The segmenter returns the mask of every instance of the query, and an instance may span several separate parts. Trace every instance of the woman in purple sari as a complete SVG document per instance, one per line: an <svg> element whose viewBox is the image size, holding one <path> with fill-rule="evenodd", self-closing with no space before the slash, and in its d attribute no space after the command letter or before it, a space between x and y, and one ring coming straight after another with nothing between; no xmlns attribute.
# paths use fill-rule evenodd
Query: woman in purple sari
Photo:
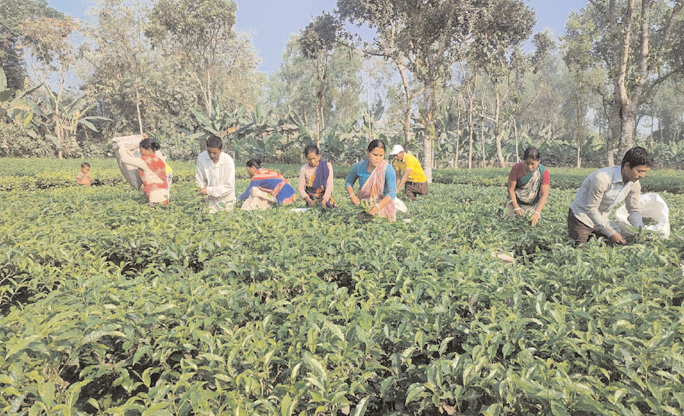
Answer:
<svg viewBox="0 0 684 416"><path fill-rule="evenodd" d="M308 162L302 166L299 173L298 190L300 195L310 207L320 203L323 208L335 208L335 203L332 195L333 187L333 170L332 165L328 162L320 160L320 151L316 145L310 144L304 148L304 154Z"/></svg>

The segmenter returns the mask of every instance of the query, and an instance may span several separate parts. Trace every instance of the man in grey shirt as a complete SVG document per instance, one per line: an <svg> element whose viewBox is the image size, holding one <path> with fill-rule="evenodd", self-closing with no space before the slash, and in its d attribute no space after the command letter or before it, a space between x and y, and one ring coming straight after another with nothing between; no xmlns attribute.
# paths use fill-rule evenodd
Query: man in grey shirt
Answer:
<svg viewBox="0 0 684 416"><path fill-rule="evenodd" d="M643 178L645 174L653 163L652 157L645 148L637 146L627 151L620 166L613 166L600 169L590 174L583 182L569 208L567 221L569 236L578 243L586 243L592 234L605 237L612 243L625 244L625 240L620 233L611 228L608 217L612 210L624 200L629 214L628 220L632 226L640 228L643 224L639 201L641 186L639 179Z"/></svg>

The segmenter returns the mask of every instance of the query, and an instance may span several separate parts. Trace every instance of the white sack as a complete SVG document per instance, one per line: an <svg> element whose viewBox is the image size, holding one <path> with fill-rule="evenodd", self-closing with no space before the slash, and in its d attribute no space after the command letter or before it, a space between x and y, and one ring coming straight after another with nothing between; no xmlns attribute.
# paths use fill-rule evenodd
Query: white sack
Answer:
<svg viewBox="0 0 684 416"><path fill-rule="evenodd" d="M128 136L118 137L112 139L115 157L116 157L119 168L127 182L136 190L140 189L142 182L137 168L124 163L121 160L121 156L124 155L131 157L141 157L139 150L139 145L143 138L141 134Z"/></svg>
<svg viewBox="0 0 684 416"><path fill-rule="evenodd" d="M668 239L670 235L669 208L663 199L655 193L648 193L641 195L639 200L643 219L649 218L654 220L656 224L644 226L644 229L660 233L660 239ZM631 225L628 220L628 211L624 204L616 211L614 223L611 226L623 236L633 236L634 232L631 229Z"/></svg>
<svg viewBox="0 0 684 416"><path fill-rule="evenodd" d="M398 211L405 213L407 212L407 207L404 202L397 197L395 197L394 201L395 205L395 209Z"/></svg>

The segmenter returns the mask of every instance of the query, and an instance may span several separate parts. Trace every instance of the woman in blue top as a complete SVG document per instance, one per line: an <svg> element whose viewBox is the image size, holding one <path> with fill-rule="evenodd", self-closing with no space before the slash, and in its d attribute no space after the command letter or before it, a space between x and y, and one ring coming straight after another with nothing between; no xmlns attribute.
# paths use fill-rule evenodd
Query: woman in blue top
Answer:
<svg viewBox="0 0 684 416"><path fill-rule="evenodd" d="M384 160L386 145L382 140L374 140L369 143L367 150L367 159L355 164L348 175L345 184L352 204L360 204L362 200L370 203L370 207L367 212L370 215L379 215L392 221L396 221L396 211L394 201L397 193L396 186L396 173L391 164ZM353 187L358 178L359 184L358 196L354 194Z"/></svg>

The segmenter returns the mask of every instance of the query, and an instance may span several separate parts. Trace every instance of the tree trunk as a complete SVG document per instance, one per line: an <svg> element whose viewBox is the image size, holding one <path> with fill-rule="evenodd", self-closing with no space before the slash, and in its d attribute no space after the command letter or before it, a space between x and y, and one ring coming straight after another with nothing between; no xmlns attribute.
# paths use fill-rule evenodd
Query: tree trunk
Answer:
<svg viewBox="0 0 684 416"><path fill-rule="evenodd" d="M497 155L499 166L504 169L505 165L504 157L502 151L501 141L502 131L500 124L499 118L500 114L500 97L498 91L496 94L496 101L494 122L495 128L495 138Z"/></svg>

